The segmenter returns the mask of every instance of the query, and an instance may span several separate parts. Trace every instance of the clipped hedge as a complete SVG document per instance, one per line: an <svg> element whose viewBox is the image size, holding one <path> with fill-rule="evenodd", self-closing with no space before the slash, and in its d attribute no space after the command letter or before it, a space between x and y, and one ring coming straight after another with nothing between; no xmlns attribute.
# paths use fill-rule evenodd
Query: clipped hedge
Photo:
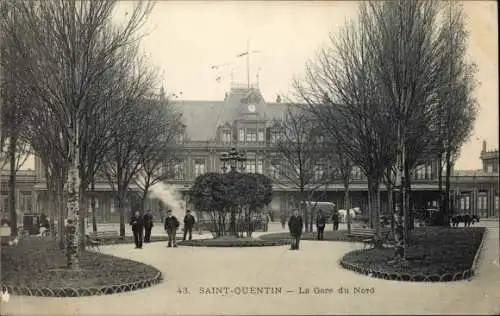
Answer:
<svg viewBox="0 0 500 316"><path fill-rule="evenodd" d="M257 247L280 246L285 245L290 243L290 239L266 240L251 238L236 238L232 237L230 238L224 237L222 238L209 239L187 240L178 242L178 244L182 246L205 247Z"/></svg>

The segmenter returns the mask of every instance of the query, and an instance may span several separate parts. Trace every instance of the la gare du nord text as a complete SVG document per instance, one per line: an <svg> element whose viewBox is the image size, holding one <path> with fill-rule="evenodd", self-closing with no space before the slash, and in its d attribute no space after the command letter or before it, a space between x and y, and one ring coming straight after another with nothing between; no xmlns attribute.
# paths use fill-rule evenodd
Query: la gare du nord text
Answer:
<svg viewBox="0 0 500 316"><path fill-rule="evenodd" d="M315 295L334 294L341 294L345 295L354 294L375 294L375 288L373 287L368 288L356 287L349 288L343 287L334 288L314 287L299 287L296 289L284 289L283 287L259 286L238 286L234 287L224 286L214 286L210 287L199 287L199 295L227 295L231 294L236 295L278 295L286 293L291 293Z"/></svg>

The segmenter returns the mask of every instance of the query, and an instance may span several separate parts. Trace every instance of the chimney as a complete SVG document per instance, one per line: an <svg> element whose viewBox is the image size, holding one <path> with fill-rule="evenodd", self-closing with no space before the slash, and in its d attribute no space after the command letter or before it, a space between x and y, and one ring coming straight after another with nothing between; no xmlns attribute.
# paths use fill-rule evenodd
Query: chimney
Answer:
<svg viewBox="0 0 500 316"><path fill-rule="evenodd" d="M281 103L281 97L278 93L276 100L276 103Z"/></svg>
<svg viewBox="0 0 500 316"><path fill-rule="evenodd" d="M482 152L486 152L487 147L487 143L484 139L483 141L482 148Z"/></svg>

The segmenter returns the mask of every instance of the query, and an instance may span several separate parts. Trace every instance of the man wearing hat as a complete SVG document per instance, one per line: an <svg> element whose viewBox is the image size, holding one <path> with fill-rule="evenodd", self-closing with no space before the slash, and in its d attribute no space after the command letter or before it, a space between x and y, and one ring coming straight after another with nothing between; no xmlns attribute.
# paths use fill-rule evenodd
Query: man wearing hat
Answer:
<svg viewBox="0 0 500 316"><path fill-rule="evenodd" d="M169 209L167 212L167 216L165 220L164 227L166 232L168 236L168 247L177 247L176 240L176 233L177 229L179 226L179 222L177 218L172 214L172 210Z"/></svg>
<svg viewBox="0 0 500 316"><path fill-rule="evenodd" d="M189 240L192 240L192 230L195 223L195 219L190 210L187 210L184 219L184 229L183 240L187 240L186 239L187 234L189 234Z"/></svg>

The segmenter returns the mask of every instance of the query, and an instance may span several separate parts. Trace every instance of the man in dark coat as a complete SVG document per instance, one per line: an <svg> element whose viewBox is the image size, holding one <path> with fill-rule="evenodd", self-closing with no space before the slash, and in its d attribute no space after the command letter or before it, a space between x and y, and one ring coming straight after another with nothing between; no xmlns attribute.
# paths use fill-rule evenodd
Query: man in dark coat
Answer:
<svg viewBox="0 0 500 316"><path fill-rule="evenodd" d="M153 225L153 217L151 213L151 210L147 210L143 217L144 227L145 232L144 237L144 241L145 243L149 243L150 242L150 238Z"/></svg>
<svg viewBox="0 0 500 316"><path fill-rule="evenodd" d="M298 250L299 248L300 237L301 237L303 226L303 220L301 216L299 214L298 210L294 210L293 213L288 222L288 226L292 237L291 250Z"/></svg>
<svg viewBox="0 0 500 316"><path fill-rule="evenodd" d="M333 213L332 217L333 227L333 231L334 231L338 230L339 226L339 214L337 210L334 210ZM347 210L348 213L351 210Z"/></svg>
<svg viewBox="0 0 500 316"><path fill-rule="evenodd" d="M172 214L172 210L168 210L167 212L167 216L165 220L164 227L166 232L168 236L168 247L177 247L176 240L176 233L177 229L179 226L179 222L177 218Z"/></svg>
<svg viewBox="0 0 500 316"><path fill-rule="evenodd" d="M137 249L142 249L143 240L143 236L144 224L142 216L140 216L140 212L138 211L137 210L130 220L130 224L132 227L133 234L134 236L134 241Z"/></svg>
<svg viewBox="0 0 500 316"><path fill-rule="evenodd" d="M317 234L317 239L320 240L324 240L324 236L323 236L325 228L326 222L326 217L323 213L322 210L319 210L319 212L316 218Z"/></svg>
<svg viewBox="0 0 500 316"><path fill-rule="evenodd" d="M195 219L190 210L187 210L184 219L184 231L183 240L186 240L186 237L189 232L189 240L192 240L192 230L195 223Z"/></svg>

